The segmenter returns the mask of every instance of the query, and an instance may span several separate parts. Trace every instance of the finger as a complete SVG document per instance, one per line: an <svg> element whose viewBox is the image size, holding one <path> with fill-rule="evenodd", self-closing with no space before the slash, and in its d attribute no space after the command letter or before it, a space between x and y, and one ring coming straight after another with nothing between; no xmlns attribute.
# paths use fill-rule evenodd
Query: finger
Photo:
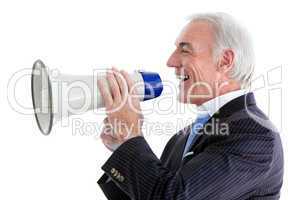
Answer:
<svg viewBox="0 0 288 200"><path fill-rule="evenodd" d="M102 129L102 133L101 134L113 135L114 130L112 124L107 120L105 120L104 123L104 125Z"/></svg>
<svg viewBox="0 0 288 200"><path fill-rule="evenodd" d="M124 77L127 83L129 93L131 94L135 94L137 92L135 92L135 88L133 87L134 83L134 82L130 76L126 71L122 70L121 69L121 73ZM134 91L130 91L133 90L134 90Z"/></svg>
<svg viewBox="0 0 288 200"><path fill-rule="evenodd" d="M113 73L114 72L107 72L107 80L109 84L113 98L113 99L115 102L119 102L121 99L121 95L119 86L117 82Z"/></svg>
<svg viewBox="0 0 288 200"><path fill-rule="evenodd" d="M109 145L112 145L118 142L117 138L114 137L108 134L103 133L100 137L101 137L102 141Z"/></svg>
<svg viewBox="0 0 288 200"><path fill-rule="evenodd" d="M105 117L103 121L104 124L108 124L109 122L109 121L108 117Z"/></svg>
<svg viewBox="0 0 288 200"><path fill-rule="evenodd" d="M105 80L97 79L97 85L101 95L102 96L105 107L109 109L112 105L113 103L113 99L109 91L109 87L108 90L106 86L105 88L105 84L104 81Z"/></svg>
<svg viewBox="0 0 288 200"><path fill-rule="evenodd" d="M113 67L112 69L114 73L116 80L120 88L120 92L122 97L122 100L128 93L128 89L126 81L122 74L117 69Z"/></svg>

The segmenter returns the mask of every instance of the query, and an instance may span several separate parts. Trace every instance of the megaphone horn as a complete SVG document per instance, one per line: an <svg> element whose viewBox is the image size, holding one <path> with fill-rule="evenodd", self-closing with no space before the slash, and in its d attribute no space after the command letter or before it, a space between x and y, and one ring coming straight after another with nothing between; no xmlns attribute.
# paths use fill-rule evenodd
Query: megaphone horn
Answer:
<svg viewBox="0 0 288 200"><path fill-rule="evenodd" d="M88 76L60 74L56 77L50 75L48 69L41 60L36 60L33 65L31 80L32 99L35 116L39 129L44 135L48 135L51 131L53 124L65 117L76 114L81 114L89 110L104 107L104 103L97 87L97 79L101 78L101 79L106 80L106 86L108 90L109 88L105 75L96 73L96 81L94 76ZM163 85L160 77L158 73L151 72L137 71L130 75L134 81L138 97L143 101L155 98L161 95L163 89Z"/></svg>

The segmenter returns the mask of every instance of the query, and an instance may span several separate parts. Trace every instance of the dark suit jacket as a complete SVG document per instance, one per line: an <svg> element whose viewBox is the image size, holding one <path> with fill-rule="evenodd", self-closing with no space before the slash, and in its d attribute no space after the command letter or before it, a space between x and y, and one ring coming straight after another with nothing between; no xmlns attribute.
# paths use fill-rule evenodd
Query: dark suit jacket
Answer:
<svg viewBox="0 0 288 200"><path fill-rule="evenodd" d="M198 135L188 155L182 160L182 155L187 138L190 131L191 125L185 128L171 138L164 150L160 160L156 157L143 137L141 136L130 139L119 147L102 167L105 173L98 182L106 197L110 200L126 200L130 199L141 200L198 200L202 199L229 200L244 200L249 199L260 200L270 200L279 199L283 176L283 155L282 146L279 134L267 117L256 105L253 93L249 93L233 100L226 104L210 118ZM107 182L108 177L112 177L112 181Z"/></svg>

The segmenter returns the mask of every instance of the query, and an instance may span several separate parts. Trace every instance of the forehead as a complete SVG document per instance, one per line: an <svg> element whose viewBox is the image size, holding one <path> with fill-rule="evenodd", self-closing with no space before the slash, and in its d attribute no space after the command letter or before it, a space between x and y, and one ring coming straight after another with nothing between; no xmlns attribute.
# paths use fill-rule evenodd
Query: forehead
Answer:
<svg viewBox="0 0 288 200"><path fill-rule="evenodd" d="M177 38L175 42L176 46L177 46L181 43L191 43L189 44L197 43L212 44L214 41L213 27L212 26L210 23L203 21L198 21L194 22L190 22L183 28L181 32Z"/></svg>

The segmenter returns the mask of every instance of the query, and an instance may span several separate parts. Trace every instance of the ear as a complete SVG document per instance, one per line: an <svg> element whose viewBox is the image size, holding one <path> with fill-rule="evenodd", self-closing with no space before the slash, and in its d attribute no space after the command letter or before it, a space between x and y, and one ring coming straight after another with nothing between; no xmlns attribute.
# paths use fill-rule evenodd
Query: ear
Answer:
<svg viewBox="0 0 288 200"><path fill-rule="evenodd" d="M225 49L222 53L219 60L217 68L217 72L218 70L221 74L222 73L226 74L229 70L230 71L234 64L235 56L235 54L233 50L231 49Z"/></svg>

